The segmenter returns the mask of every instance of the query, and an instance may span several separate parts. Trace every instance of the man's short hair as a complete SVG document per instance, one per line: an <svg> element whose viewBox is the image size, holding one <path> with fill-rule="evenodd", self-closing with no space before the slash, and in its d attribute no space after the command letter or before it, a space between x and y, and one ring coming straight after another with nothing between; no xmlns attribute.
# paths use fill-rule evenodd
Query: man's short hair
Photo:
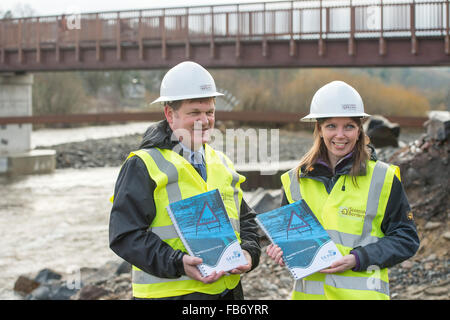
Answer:
<svg viewBox="0 0 450 320"><path fill-rule="evenodd" d="M166 105L170 107L174 110L177 111L181 106L184 101L191 102L197 101L202 102L208 102L213 101L214 104L216 102L216 98L214 97L207 97L205 98L199 98L187 99L183 100L171 101L165 102L165 106Z"/></svg>

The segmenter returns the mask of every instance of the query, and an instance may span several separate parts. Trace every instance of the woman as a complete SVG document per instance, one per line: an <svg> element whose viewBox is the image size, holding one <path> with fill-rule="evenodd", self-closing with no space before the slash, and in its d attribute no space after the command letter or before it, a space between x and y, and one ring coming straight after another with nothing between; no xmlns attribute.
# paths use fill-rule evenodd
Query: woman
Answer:
<svg viewBox="0 0 450 320"><path fill-rule="evenodd" d="M283 205L304 199L337 246L343 257L328 268L295 282L293 299L389 299L388 268L413 256L419 247L419 240L408 201L400 180L399 168L377 160L373 150L368 145L369 139L363 131L362 118L367 117L361 97L355 89L341 81L334 81L317 90L313 98L309 114L301 121L316 121L314 135L314 144L301 160L297 167L281 176L284 192ZM284 265L281 248L271 244L267 249L267 254L280 265Z"/></svg>

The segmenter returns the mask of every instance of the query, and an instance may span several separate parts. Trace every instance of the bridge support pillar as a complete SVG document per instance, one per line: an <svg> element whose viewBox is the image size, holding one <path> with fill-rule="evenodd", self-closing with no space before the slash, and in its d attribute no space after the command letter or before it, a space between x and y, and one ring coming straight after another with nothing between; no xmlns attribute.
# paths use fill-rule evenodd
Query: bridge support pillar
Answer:
<svg viewBox="0 0 450 320"><path fill-rule="evenodd" d="M56 152L53 150L32 150L31 142L32 124L10 124L6 125L0 125L0 174L26 174L52 172L55 168L55 156ZM11 74L0 75L0 117L29 116L32 114L32 93L33 75L29 74L19 75Z"/></svg>

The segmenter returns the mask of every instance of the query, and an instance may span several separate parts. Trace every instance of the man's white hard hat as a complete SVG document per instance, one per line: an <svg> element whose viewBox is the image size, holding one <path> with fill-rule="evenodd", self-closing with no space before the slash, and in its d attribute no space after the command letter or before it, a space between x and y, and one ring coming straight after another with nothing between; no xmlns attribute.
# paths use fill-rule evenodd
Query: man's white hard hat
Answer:
<svg viewBox="0 0 450 320"><path fill-rule="evenodd" d="M310 107L310 113L301 119L301 121L315 121L320 118L343 117L369 117L370 115L364 112L364 107L362 99L358 92L353 87L342 81L333 81L321 87L314 95Z"/></svg>
<svg viewBox="0 0 450 320"><path fill-rule="evenodd" d="M162 81L160 89L160 97L151 103L173 101L189 99L222 96L223 94L216 91L216 88L214 80L209 72L199 64L191 61L186 61L180 63L169 70L165 75Z"/></svg>

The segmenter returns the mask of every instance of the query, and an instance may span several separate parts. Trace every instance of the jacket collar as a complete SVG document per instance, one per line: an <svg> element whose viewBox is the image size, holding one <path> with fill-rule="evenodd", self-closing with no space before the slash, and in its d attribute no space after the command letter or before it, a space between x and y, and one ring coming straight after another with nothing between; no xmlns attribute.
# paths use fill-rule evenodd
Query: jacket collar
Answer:
<svg viewBox="0 0 450 320"><path fill-rule="evenodd" d="M305 172L305 168L302 166L301 171L300 178L306 177L310 178L323 176L329 178L336 176L344 175L349 173L353 165L354 161L354 152L352 151L337 162L335 169L333 174L333 170L326 161L320 158L318 159L309 172ZM376 152L373 146L369 144L368 146L371 152L370 160L377 160ZM358 175L365 175L365 165L364 163Z"/></svg>
<svg viewBox="0 0 450 320"><path fill-rule="evenodd" d="M166 119L158 122L151 124L147 129L143 136L143 139L138 149L144 149L148 148L157 147L163 149L172 149L180 143L179 141L172 136L172 131Z"/></svg>

